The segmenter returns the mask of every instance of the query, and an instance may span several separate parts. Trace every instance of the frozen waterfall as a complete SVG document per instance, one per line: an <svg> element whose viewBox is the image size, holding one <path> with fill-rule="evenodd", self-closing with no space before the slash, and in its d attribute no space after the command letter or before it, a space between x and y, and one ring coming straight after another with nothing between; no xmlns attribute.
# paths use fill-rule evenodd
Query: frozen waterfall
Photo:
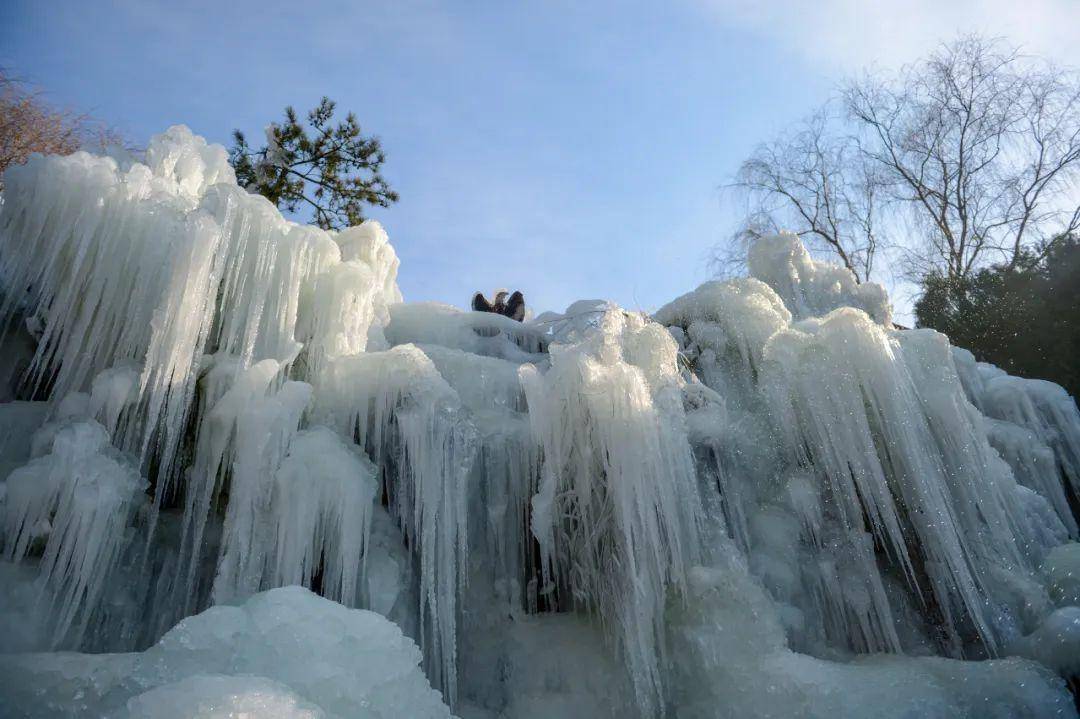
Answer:
<svg viewBox="0 0 1080 719"><path fill-rule="evenodd" d="M1051 383L1008 376L929 330L895 330L885 290L813 258L792 234L764 238L752 248L748 278L706 283L647 316L594 299L522 322L434 303L405 304L397 286L398 259L384 230L374 221L336 233L290 222L265 200L238 187L224 152L179 125L154 138L141 162L94 156L40 157L7 171L0 214L0 319L6 380L20 399L0 405L0 618L0 691L14 716L225 716L230 711L287 717L707 717L1075 716L1066 681L1080 675L1080 413L1073 398Z"/></svg>

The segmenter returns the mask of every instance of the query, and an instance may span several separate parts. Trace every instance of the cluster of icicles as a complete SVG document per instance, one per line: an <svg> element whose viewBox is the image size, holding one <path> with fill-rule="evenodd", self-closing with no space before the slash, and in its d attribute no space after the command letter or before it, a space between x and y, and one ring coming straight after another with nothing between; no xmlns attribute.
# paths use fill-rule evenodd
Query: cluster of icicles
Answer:
<svg viewBox="0 0 1080 719"><path fill-rule="evenodd" d="M574 611L594 617L624 661L643 716L665 708L665 613L719 542L732 544L775 603L793 649L822 656L843 652L930 652L953 656L987 656L1034 629L1053 609L1037 570L1047 552L1078 534L1070 503L1080 496L1080 417L1071 398L1055 385L1009 377L955 349L934 331L893 331L884 291L812 259L792 235L765 238L753 250L750 279L708 283L647 317L596 301L522 323L434 304L404 305L396 284L397 258L382 229L372 222L334 234L288 222L267 202L237 186L223 151L177 127L154 139L142 162L98 157L37 158L7 173L0 222L0 322L25 322L36 334L37 351L22 377L24 391L52 401L50 419L34 437L34 459L8 477L0 527L0 550L6 559L39 562L41 590L55 608L55 646L118 649L146 646L183 616L275 586L300 583L348 606L371 607L373 587L366 575L373 514L388 511L411 558L411 615L430 678L453 706L459 684L460 624L466 582L488 577L491 595L524 611ZM471 557L483 557L483 572L469 572Z"/></svg>

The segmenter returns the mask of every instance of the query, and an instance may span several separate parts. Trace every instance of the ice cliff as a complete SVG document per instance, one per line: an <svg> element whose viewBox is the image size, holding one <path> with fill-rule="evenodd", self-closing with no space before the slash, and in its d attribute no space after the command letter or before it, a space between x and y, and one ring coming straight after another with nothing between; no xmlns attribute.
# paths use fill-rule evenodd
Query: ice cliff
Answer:
<svg viewBox="0 0 1080 719"><path fill-rule="evenodd" d="M811 257L794 235L766 237L752 249L749 278L707 283L647 316L597 300L521 322L432 303L404 304L396 283L398 260L383 228L372 222L335 233L286 221L267 201L238 187L223 150L176 126L153 140L142 161L89 156L40 157L7 171L0 217L0 321L7 332L1 355L17 400L0 404L0 636L0 693L14 716L274 716L653 717L1074 716L1065 680L1080 674L1080 412L1056 384L1007 376L929 330L896 330L885 291Z"/></svg>

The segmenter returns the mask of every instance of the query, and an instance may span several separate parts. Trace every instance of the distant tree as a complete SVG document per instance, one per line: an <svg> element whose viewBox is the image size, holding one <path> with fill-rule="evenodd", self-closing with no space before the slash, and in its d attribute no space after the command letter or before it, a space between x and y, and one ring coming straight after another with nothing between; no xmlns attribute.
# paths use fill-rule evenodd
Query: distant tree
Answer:
<svg viewBox="0 0 1080 719"><path fill-rule="evenodd" d="M236 172L238 182L249 190L267 197L275 206L293 213L309 208L312 223L324 229L334 229L358 224L364 220L363 208L367 205L386 207L399 199L379 172L385 157L378 138L364 136L355 115L350 112L342 122L332 123L336 104L325 96L316 108L308 112L306 128L291 106L286 108L284 123L272 123L266 130L267 145L254 151L240 130L234 131L234 144L230 151L230 160Z"/></svg>
<svg viewBox="0 0 1080 719"><path fill-rule="evenodd" d="M833 255L862 281L870 277L886 253L895 274L918 281L934 275L964 281L982 268L1002 261L1009 269L1051 251L1055 241L1080 230L1080 206L1072 191L1080 175L1080 77L1037 58L1028 57L1003 42L974 35L962 37L895 74L874 73L845 84L840 94L807 120L759 148L740 167L732 183L749 200L746 215L730 243L737 250L757 233L776 227L798 232L811 248Z"/></svg>
<svg viewBox="0 0 1080 719"><path fill-rule="evenodd" d="M873 271L879 240L883 185L878 166L867 161L854 140L838 131L827 107L813 114L788 133L768 143L760 145L738 170L733 185L744 193L749 204L747 216L733 239L735 259L744 257L746 246L760 235L785 229L796 233L811 247L832 254L861 281L868 279Z"/></svg>
<svg viewBox="0 0 1080 719"><path fill-rule="evenodd" d="M54 107L45 100L41 92L14 78L7 72L0 70L0 175L11 165L23 164L32 153L69 154L80 149L102 151L111 146L123 146L123 140L116 131L86 115ZM0 191L2 189L2 176L0 176Z"/></svg>
<svg viewBox="0 0 1080 719"><path fill-rule="evenodd" d="M909 275L920 276L933 272L964 280L987 262L1002 261L1011 269L1034 254L1050 252L1055 237L1066 237L1080 226L1080 207L1067 196L1080 168L1080 84L1075 74L1022 54L1000 41L970 35L957 40L891 78L871 77L849 84L842 95L850 116L859 127L862 150L888 174L897 197L911 213L921 231L907 254Z"/></svg>
<svg viewBox="0 0 1080 719"><path fill-rule="evenodd" d="M1050 380L1062 385L1075 397L1080 395L1080 326L1080 241L1074 234L1054 239L1047 247L1022 251L1018 260L980 269L966 277L952 277L940 272L929 274L923 281L923 294L914 306L918 326L934 328L948 335L953 343L968 349L980 360L990 362L1013 374Z"/></svg>

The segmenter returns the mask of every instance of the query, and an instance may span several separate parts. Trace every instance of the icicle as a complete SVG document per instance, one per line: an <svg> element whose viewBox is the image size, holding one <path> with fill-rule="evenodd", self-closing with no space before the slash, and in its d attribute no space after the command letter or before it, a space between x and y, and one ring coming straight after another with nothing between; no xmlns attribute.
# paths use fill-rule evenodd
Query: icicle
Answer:
<svg viewBox="0 0 1080 719"><path fill-rule="evenodd" d="M208 342L214 351L236 356L245 367L255 359L272 358L287 364L294 360L301 347L295 334L301 290L315 282L316 277L340 260L340 249L327 233L314 227L287 222L265 198L247 193L234 185L221 184L211 187L200 206L215 218L227 239L227 256L217 303L218 315Z"/></svg>
<svg viewBox="0 0 1080 719"><path fill-rule="evenodd" d="M478 436L459 399L425 355L413 345L402 345L387 351L343 357L329 364L317 383L313 418L356 440L383 470L391 507L403 529L419 565L420 589L421 642L432 681L444 690L452 706L457 699L457 628L458 596L464 586L468 543L467 480L475 460Z"/></svg>
<svg viewBox="0 0 1080 719"><path fill-rule="evenodd" d="M597 616L612 629L627 663L639 702L647 715L662 711L664 692L660 667L663 642L663 613L669 585L681 592L686 570L698 557L698 532L701 516L694 466L685 430L673 339L661 326L622 312L609 312L600 320L600 328L577 345L552 345L552 368L543 377L532 367L522 367L522 381L528 398L532 427L544 454L543 481L533 503L533 531L540 544L542 556L561 591L572 596L574 605Z"/></svg>
<svg viewBox="0 0 1080 719"><path fill-rule="evenodd" d="M142 163L89 157L35 158L8 171L0 227L0 325L25 320L39 342L25 381L49 396L45 424L4 461L9 467L36 456L0 487L0 552L8 559L35 559L56 620L56 642L89 647L108 634L116 644L148 642L208 602L234 602L278 584L301 582L345 604L374 606L419 635L431 681L474 711L511 712L491 697L569 679L572 695L608 670L569 675L599 654L568 635L594 619L622 657L641 713L655 716L704 696L696 707L715 710L714 678L729 695L761 703L760 676L796 707L821 714L820 690L840 697L886 668L919 686L943 677L981 680L958 700L935 693L935 707L968 711L997 677L1033 677L1004 665L877 657L843 665L794 653L787 646L825 658L860 652L991 653L1001 646L1034 655L1048 634L1072 635L1073 614L1052 609L1075 599L1075 545L1057 546L1078 531L1069 503L1080 494L1080 411L1059 386L1007 376L927 330L893 332L884 290L812 258L793 235L764 238L750 252L751 279L706 283L647 318L596 299L525 322L433 303L403 305L396 283L398 258L377 222L333 233L289 222L266 200L237 188L225 152L178 126L153 139ZM470 677L478 657L550 673L484 696L497 681ZM1001 692L1011 708L1059 706L1061 697L1034 680L1039 701ZM155 501L143 504L137 466L151 475ZM570 609L586 616L552 616L540 608ZM808 683L791 667L828 676ZM621 674L606 691L623 692ZM892 696L881 688L859 696Z"/></svg>
<svg viewBox="0 0 1080 719"><path fill-rule="evenodd" d="M1069 481L1074 494L1080 498L1080 413L1074 400L1059 386L1049 382L1008 376L998 370L984 375L984 392L981 399L989 416L1008 421L1034 432L1041 442L1052 448L1063 472Z"/></svg>
<svg viewBox="0 0 1080 719"><path fill-rule="evenodd" d="M355 445L348 445L336 434L323 426L299 432L290 442L288 453L275 472L267 511L272 539L268 544L271 563L261 583L264 588L297 584L312 587L317 572L321 573L322 595L356 608L366 602L361 579L370 529L373 501L377 490L376 469Z"/></svg>
<svg viewBox="0 0 1080 719"><path fill-rule="evenodd" d="M74 421L55 431L51 452L14 471L7 480L3 519L3 556L9 561L27 558L38 541L46 540L40 564L41 585L48 591L48 601L55 611L52 627L53 645L78 646L97 608L118 561L126 536L125 529L145 483L134 468L109 446L108 432L94 421Z"/></svg>
<svg viewBox="0 0 1080 719"><path fill-rule="evenodd" d="M218 603L226 603L235 599L247 597L265 587L268 558L273 548L273 536L267 521L271 513L272 484L267 480L277 472L293 437L297 432L301 416L310 401L311 386L300 382L285 382L278 391L263 397L255 396L242 403L236 416L229 476L229 501L224 522L221 553L213 588L213 600Z"/></svg>
<svg viewBox="0 0 1080 719"><path fill-rule="evenodd" d="M771 339L766 352L772 364L765 383L772 395L776 420L795 435L786 442L790 448L804 448L835 500L840 519L849 534L869 530L879 539L913 584L919 582L903 526L908 523L919 539L917 548L931 586L945 612L954 605L972 617L985 641L993 647L996 638L982 615L980 588L972 571L973 558L969 542L979 540L960 529L976 520L963 504L959 509L949 491L950 479L935 440L951 440L933 432L908 368L896 354L899 348L861 313L841 309L821 321L808 321ZM970 422L953 414L954 426L941 428L971 442ZM860 572L865 577L877 576L873 554L858 552ZM885 627L891 620L890 608L879 593L874 612ZM996 496L986 506L1000 514ZM1015 547L1007 542L1004 549L1016 553ZM877 649L899 649L895 644ZM977 467L966 469L969 478ZM947 627L956 636L956 626Z"/></svg>
<svg viewBox="0 0 1080 719"><path fill-rule="evenodd" d="M1078 527L1068 502L1065 486L1062 482L1054 451L1040 440L1036 434L1030 430L1007 421L985 418L984 423L990 443L1010 466L1017 481L1038 494L1049 502L1057 518L1071 537L1077 537Z"/></svg>
<svg viewBox="0 0 1080 719"><path fill-rule="evenodd" d="M479 431L479 448L474 468L475 481L470 484L470 504L483 508L483 513L472 513L470 520L476 528L476 537L486 537L485 568L497 585L496 590L514 608L536 608L535 563L532 550L532 535L526 523L530 500L538 485L540 456L530 428L525 397L519 378L519 365L513 362L432 345L424 345L420 348L430 358L440 374L459 396Z"/></svg>

